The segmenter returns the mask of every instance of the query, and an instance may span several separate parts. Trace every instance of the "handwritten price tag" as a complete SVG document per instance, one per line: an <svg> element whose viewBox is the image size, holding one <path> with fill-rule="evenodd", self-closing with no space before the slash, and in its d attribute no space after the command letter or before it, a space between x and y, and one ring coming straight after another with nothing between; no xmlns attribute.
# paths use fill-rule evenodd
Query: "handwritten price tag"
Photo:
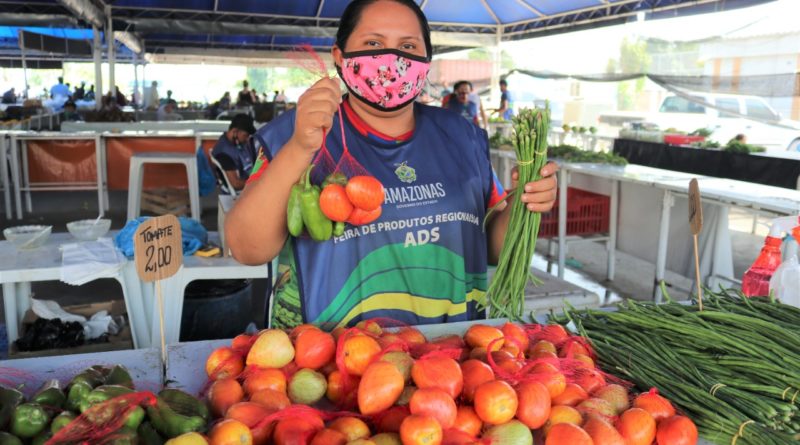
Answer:
<svg viewBox="0 0 800 445"><path fill-rule="evenodd" d="M174 275L181 268L183 257L180 223L174 215L166 215L152 218L142 223L136 231L134 241L134 250L137 272L143 282L149 282L166 279Z"/></svg>

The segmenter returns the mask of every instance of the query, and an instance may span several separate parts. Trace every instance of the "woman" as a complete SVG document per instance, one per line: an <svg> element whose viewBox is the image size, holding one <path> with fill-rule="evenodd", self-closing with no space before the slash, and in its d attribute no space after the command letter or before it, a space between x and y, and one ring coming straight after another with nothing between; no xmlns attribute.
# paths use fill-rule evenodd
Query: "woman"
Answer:
<svg viewBox="0 0 800 445"><path fill-rule="evenodd" d="M486 232L480 228L487 211L504 193L493 173L489 159L486 133L457 115L440 108L414 104L426 77L432 51L428 23L414 0L354 0L343 13L332 54L336 66L350 93L343 98L337 80L326 78L317 82L299 98L296 109L283 114L257 133L256 138L262 145L262 155L246 188L226 221L226 238L236 259L247 264L261 264L274 258L285 247L280 263L288 262L288 271L278 281L273 309L273 326L283 327L308 321L327 327L339 324L353 324L363 318L386 317L413 324L479 319L477 307L487 288L487 265L498 258L511 212L499 211L489 223ZM349 152L386 187L382 216L369 226L348 227L343 236L317 243L306 237L292 238L287 235L286 208L291 186L298 181L324 140L335 161L340 158L343 148L338 111L340 104L344 114L344 131ZM541 173L547 178L525 185L522 197L531 211L549 211L555 199L555 164L548 164Z"/></svg>

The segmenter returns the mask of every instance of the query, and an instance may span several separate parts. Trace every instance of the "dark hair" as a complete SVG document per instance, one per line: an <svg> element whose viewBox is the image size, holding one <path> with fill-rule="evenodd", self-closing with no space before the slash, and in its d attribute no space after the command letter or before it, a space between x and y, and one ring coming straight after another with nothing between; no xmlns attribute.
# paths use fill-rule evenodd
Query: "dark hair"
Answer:
<svg viewBox="0 0 800 445"><path fill-rule="evenodd" d="M499 84L503 86L507 86L507 82L506 79L501 79L499 82Z"/></svg>
<svg viewBox="0 0 800 445"><path fill-rule="evenodd" d="M456 82L453 87L454 95L455 93L455 92L460 86L465 85L469 86L470 90L474 89L473 88L473 86L471 82L465 80L461 80L461 81Z"/></svg>
<svg viewBox="0 0 800 445"><path fill-rule="evenodd" d="M336 36L335 44L344 52L347 41L360 20L363 10L368 6L379 0L352 0L345 9L341 17ZM431 31L425 14L414 0L389 0L404 5L413 11L417 17L421 28L426 49L426 57L431 59L433 50L431 40Z"/></svg>

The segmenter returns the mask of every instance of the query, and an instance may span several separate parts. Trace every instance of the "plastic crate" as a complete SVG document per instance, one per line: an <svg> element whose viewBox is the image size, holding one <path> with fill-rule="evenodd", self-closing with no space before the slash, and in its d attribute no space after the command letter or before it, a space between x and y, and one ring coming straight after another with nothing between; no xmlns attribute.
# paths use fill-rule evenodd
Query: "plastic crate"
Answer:
<svg viewBox="0 0 800 445"><path fill-rule="evenodd" d="M671 145L689 145L696 142L703 142L706 138L703 136L693 136L678 134L664 134L664 143Z"/></svg>
<svg viewBox="0 0 800 445"><path fill-rule="evenodd" d="M605 195L594 193L580 189L568 187L567 212L567 235L585 235L601 233L607 233L609 229L610 197ZM559 203L558 198L552 210L542 216L539 233L539 238L552 238L558 236L558 225Z"/></svg>

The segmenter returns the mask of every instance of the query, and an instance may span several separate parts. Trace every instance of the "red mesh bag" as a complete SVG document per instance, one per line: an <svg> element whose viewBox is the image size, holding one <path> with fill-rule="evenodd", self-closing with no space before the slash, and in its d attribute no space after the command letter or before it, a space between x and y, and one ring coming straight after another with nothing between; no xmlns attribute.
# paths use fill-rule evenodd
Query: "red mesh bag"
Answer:
<svg viewBox="0 0 800 445"><path fill-rule="evenodd" d="M150 392L138 392L117 397L89 408L78 417L62 429L46 442L46 445L86 444L99 445L107 444L122 438L125 434L121 430L129 415L133 413L137 408L151 406L156 403L156 396Z"/></svg>

